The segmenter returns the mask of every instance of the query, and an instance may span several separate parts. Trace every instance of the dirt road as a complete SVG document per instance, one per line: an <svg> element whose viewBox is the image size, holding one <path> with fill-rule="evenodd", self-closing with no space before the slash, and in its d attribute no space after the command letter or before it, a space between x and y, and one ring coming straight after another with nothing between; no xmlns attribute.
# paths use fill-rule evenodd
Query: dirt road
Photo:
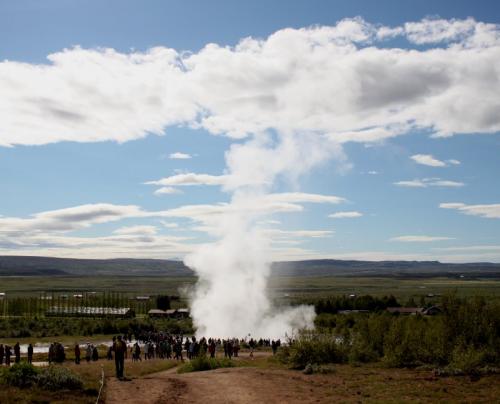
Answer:
<svg viewBox="0 0 500 404"><path fill-rule="evenodd" d="M129 381L119 381L114 378L109 378L106 390L106 404L123 404L198 403L236 403L240 404L255 403L312 403L331 402L331 397L326 389L321 389L321 381L318 387L311 383L311 379L299 373L285 370L276 370L252 368L228 368L211 371L189 373L178 375L174 369ZM312 398L313 388L315 392Z"/></svg>

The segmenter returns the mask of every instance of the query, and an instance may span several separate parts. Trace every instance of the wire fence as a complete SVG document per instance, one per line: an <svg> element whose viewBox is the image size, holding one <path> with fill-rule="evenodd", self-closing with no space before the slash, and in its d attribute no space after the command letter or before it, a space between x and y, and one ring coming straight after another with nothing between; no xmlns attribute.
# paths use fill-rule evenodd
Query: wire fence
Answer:
<svg viewBox="0 0 500 404"><path fill-rule="evenodd" d="M100 386L97 399L96 402L96 404L99 404L101 396L102 391L104 386L105 378L104 367L105 366L101 365L101 379Z"/></svg>

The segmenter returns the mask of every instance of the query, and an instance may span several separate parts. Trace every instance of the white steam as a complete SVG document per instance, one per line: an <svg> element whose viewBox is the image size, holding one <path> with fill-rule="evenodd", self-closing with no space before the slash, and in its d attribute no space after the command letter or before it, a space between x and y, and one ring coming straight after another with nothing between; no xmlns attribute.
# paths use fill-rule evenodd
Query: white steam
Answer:
<svg viewBox="0 0 500 404"><path fill-rule="evenodd" d="M342 156L339 146L320 135L307 133L280 133L274 136L263 133L255 135L245 143L233 145L226 155L228 174L225 189L232 194L230 207L225 213L207 221L205 229L218 238L216 242L204 245L185 258L185 263L200 275L191 306L192 316L199 335L227 337L234 336L281 337L303 328L312 328L315 315L313 308L306 306L277 310L272 304L267 292L267 283L270 272L270 244L269 233L258 227L264 216L277 208L255 210L255 206L266 206L265 200L272 203L273 197L270 193L279 176L293 182L302 174L334 154Z"/></svg>

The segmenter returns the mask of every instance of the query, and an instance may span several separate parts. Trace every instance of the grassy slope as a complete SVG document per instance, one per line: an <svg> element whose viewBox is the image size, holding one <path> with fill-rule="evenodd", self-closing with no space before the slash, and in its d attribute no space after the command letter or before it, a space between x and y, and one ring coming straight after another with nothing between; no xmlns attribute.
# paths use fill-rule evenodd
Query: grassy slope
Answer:
<svg viewBox="0 0 500 404"><path fill-rule="evenodd" d="M433 277L418 279L406 279L383 277L331 277L281 277L271 278L269 288L271 295L276 298L319 297L354 293L359 295L370 294L379 296L393 294L397 297L406 297L425 295L429 293L438 294L451 290L456 290L460 296L480 295L500 297L500 279L471 279L437 278ZM192 277L101 277L18 277L0 278L0 288L10 296L18 296L37 295L42 292L68 293L82 291L107 291L122 292L132 294L163 294L178 295L181 291L194 285L196 279Z"/></svg>

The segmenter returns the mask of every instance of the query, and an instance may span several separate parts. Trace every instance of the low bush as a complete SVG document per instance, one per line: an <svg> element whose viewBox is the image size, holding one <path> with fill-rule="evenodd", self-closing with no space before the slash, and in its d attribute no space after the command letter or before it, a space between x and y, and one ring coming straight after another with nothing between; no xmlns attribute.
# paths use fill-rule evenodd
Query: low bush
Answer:
<svg viewBox="0 0 500 404"><path fill-rule="evenodd" d="M341 363L346 361L347 357L344 343L338 336L329 333L321 334L306 331L300 334L296 339L289 341L287 345L283 346L280 350L279 356L283 362L289 364L292 368L299 369L303 369L309 364L318 365L332 363Z"/></svg>
<svg viewBox="0 0 500 404"><path fill-rule="evenodd" d="M68 369L64 367L52 365L44 369L38 374L37 381L38 386L44 389L52 391L67 389L68 390L79 390L83 388L83 382L79 376Z"/></svg>
<svg viewBox="0 0 500 404"><path fill-rule="evenodd" d="M32 365L26 362L22 362L14 364L10 367L2 369L0 375L0 381L4 384L8 385L22 388L29 387L36 383L38 374L38 369Z"/></svg>
<svg viewBox="0 0 500 404"><path fill-rule="evenodd" d="M230 359L224 358L210 358L206 356L200 356L187 362L178 369L178 373L186 373L191 372L213 370L213 369L222 368L233 367L234 363Z"/></svg>
<svg viewBox="0 0 500 404"><path fill-rule="evenodd" d="M330 364L319 365L313 364L307 364L303 371L304 374L331 374L336 372L334 365Z"/></svg>
<svg viewBox="0 0 500 404"><path fill-rule="evenodd" d="M36 385L43 389L52 391L61 390L78 390L83 389L83 383L80 377L65 367L52 365L46 368L40 369L26 362L19 362L10 367L1 369L0 372L0 383L21 388L27 388Z"/></svg>

